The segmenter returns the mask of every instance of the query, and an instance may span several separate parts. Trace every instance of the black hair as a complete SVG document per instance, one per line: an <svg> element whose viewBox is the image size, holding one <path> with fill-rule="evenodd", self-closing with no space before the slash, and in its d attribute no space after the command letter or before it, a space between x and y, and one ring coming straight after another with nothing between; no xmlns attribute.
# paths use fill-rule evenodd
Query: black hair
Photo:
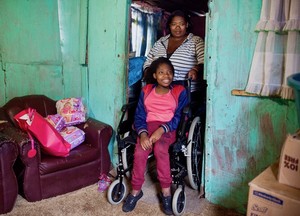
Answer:
<svg viewBox="0 0 300 216"><path fill-rule="evenodd" d="M188 32L190 32L190 30L192 26L190 20L190 18L188 14L180 10L176 10L172 12L168 18L167 22L166 23L166 29L167 29L169 33L170 31L170 25L174 17L177 16L184 18L184 19L187 23L188 24L187 31Z"/></svg>
<svg viewBox="0 0 300 216"><path fill-rule="evenodd" d="M158 58L152 62L147 71L147 75L146 73L145 76L144 80L147 84L150 83L156 83L156 81L153 76L153 75L156 71L158 67L162 64L166 64L170 66L171 68L172 73L174 74L174 67L169 59L164 57L160 57Z"/></svg>

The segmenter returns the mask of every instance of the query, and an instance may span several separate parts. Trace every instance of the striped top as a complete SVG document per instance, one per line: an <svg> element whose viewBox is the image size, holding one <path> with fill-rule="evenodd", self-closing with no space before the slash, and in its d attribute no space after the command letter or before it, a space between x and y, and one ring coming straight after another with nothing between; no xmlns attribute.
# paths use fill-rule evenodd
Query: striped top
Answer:
<svg viewBox="0 0 300 216"><path fill-rule="evenodd" d="M182 80L186 79L189 71L196 65L204 63L204 42L202 38L191 33L190 32L185 40L174 52L169 58L173 65L175 70L174 77L174 81ZM167 57L167 50L170 34L161 38L155 43L147 56L146 60L143 66L143 70L149 67L152 62L156 59L160 57ZM196 82L192 82L192 91L196 90Z"/></svg>

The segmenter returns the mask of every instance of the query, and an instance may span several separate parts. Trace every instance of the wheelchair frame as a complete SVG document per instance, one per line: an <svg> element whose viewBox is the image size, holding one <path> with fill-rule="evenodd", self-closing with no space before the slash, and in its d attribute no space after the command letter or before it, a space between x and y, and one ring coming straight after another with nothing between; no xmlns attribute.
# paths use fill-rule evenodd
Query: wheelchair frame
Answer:
<svg viewBox="0 0 300 216"><path fill-rule="evenodd" d="M201 137L201 122L199 116L193 116L191 110L191 96L190 91L191 81L188 79L188 105L184 108L180 123L177 132L176 142L170 146L169 152L170 156L170 161L172 180L172 185L176 186L172 201L172 210L175 215L182 215L184 212L186 204L185 182L186 176L191 188L200 192L200 189L202 177L202 166L204 146ZM130 178L130 172L133 166L133 154L137 136L136 132L132 129L134 112L137 104L137 102L132 102L122 106L122 115L117 129L117 133L116 137L118 145L118 156L117 175L108 190L107 197L109 202L114 205L120 203L125 197L127 193L126 178Z"/></svg>

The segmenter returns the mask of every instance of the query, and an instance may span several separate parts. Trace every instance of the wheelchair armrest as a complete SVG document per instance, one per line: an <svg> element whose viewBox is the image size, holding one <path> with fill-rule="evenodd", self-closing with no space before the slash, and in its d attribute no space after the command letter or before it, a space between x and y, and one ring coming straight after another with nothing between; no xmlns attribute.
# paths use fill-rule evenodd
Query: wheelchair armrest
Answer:
<svg viewBox="0 0 300 216"><path fill-rule="evenodd" d="M122 112L125 112L129 109L133 108L137 105L138 101L134 101L123 105L121 109Z"/></svg>
<svg viewBox="0 0 300 216"><path fill-rule="evenodd" d="M185 136L186 129L187 123L187 118L190 118L191 116L191 108L190 104L187 104L183 109L182 114L179 125L177 129L177 137L180 138L184 136Z"/></svg>
<svg viewBox="0 0 300 216"><path fill-rule="evenodd" d="M137 135L136 133L132 133L130 134L126 137L121 139L120 136L118 140L118 145L120 149L122 149L130 145L136 145L137 139Z"/></svg>
<svg viewBox="0 0 300 216"><path fill-rule="evenodd" d="M187 115L189 113L190 109L190 105L189 104L185 106L183 110L183 114Z"/></svg>
<svg viewBox="0 0 300 216"><path fill-rule="evenodd" d="M132 130L132 126L134 117L135 109L137 105L138 101L134 101L123 105L121 109L122 113L117 129L118 133L121 134L122 134L128 131ZM127 115L124 114L128 113L127 114ZM126 119L125 117L126 115ZM125 119L127 120L124 120Z"/></svg>

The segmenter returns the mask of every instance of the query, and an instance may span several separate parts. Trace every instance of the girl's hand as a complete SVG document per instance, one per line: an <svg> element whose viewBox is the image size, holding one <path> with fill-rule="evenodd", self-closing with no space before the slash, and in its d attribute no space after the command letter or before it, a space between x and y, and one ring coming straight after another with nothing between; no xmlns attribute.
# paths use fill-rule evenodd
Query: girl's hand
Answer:
<svg viewBox="0 0 300 216"><path fill-rule="evenodd" d="M164 132L164 129L161 127L160 127L155 131L154 132L150 137L150 141L153 143L154 143L159 140Z"/></svg>
<svg viewBox="0 0 300 216"><path fill-rule="evenodd" d="M143 150L148 150L152 148L152 144L147 134L146 133L142 133L140 136L140 143Z"/></svg>

